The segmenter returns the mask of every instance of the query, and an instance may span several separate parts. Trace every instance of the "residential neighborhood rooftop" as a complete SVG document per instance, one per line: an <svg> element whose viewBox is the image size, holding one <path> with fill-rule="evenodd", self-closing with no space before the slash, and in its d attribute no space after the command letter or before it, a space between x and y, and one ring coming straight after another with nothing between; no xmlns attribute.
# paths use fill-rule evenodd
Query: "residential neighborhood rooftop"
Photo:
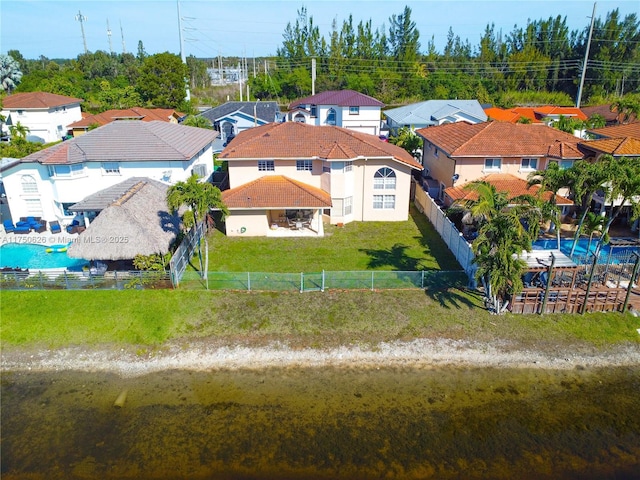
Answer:
<svg viewBox="0 0 640 480"><path fill-rule="evenodd" d="M185 115L172 109L151 109L135 107L127 109L111 110L92 115L86 115L80 120L69 125L68 128L74 128L89 127L96 124L101 126L114 121L125 120L139 120L148 122L156 120L165 122L169 122L173 118L177 119Z"/></svg>
<svg viewBox="0 0 640 480"><path fill-rule="evenodd" d="M377 99L353 90L340 90L336 91L327 91L323 92L297 100L291 103L289 107L291 109L295 108L300 105L305 105L309 104L318 105L333 105L349 107L350 106L365 106L382 107L385 105Z"/></svg>
<svg viewBox="0 0 640 480"><path fill-rule="evenodd" d="M4 109L43 109L83 102L83 99L71 97L45 92L26 92L24 93L14 93L3 98L2 103Z"/></svg>

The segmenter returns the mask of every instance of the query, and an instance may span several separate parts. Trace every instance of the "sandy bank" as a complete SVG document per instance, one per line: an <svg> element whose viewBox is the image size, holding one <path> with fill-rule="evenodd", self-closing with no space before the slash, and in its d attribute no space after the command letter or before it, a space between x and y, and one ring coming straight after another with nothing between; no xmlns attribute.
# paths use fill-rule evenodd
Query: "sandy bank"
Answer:
<svg viewBox="0 0 640 480"><path fill-rule="evenodd" d="M257 369L273 367L309 368L322 367L374 368L379 367L426 368L446 366L481 367L569 369L579 367L595 367L640 365L640 346L632 344L610 348L604 351L586 347L569 348L565 345L538 351L520 349L508 343L488 344L466 341L442 339L418 339L406 342L399 341L363 347L357 346L341 347L328 350L302 349L293 349L281 344L254 347L242 346L216 346L203 342L186 345L171 345L149 352L77 347L38 351L9 350L2 353L2 371L60 371L65 370L105 372L117 373L123 376L136 376L159 371L178 369L184 370Z"/></svg>

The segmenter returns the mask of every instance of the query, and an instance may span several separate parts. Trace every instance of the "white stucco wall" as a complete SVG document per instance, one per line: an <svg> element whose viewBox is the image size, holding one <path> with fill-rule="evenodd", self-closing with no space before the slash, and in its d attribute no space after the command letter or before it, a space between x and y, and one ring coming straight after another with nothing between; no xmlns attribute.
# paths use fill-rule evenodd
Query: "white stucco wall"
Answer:
<svg viewBox="0 0 640 480"><path fill-rule="evenodd" d="M176 161L118 162L119 174L106 173L101 162L85 162L80 173L66 177L50 176L50 166L42 165L38 163L20 163L3 172L3 181L13 222L20 217L32 215L39 216L48 221L57 220L64 222L73 217L64 215L61 203L76 203L88 196L132 177L146 177L170 184L186 180L191 175L195 165L206 165L207 177L212 173L213 166L211 146L204 153L189 162ZM23 186L23 179L27 174L36 180L37 193L25 192ZM40 199L41 213L33 211L36 199ZM171 176L165 175L171 171Z"/></svg>
<svg viewBox="0 0 640 480"><path fill-rule="evenodd" d="M12 124L15 126L18 122L29 129L27 139L31 141L38 141L44 143L48 143L61 140L63 136L67 134L68 126L72 123L83 119L79 103L47 109L19 109L3 110L1 114L8 118L10 115Z"/></svg>

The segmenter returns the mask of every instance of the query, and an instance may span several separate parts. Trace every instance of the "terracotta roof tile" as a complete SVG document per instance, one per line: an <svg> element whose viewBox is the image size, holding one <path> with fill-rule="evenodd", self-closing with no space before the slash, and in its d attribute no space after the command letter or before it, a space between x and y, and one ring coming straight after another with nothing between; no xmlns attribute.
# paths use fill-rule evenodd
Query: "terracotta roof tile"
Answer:
<svg viewBox="0 0 640 480"><path fill-rule="evenodd" d="M580 145L590 150L615 156L640 156L640 139L628 137L624 138L608 138L583 142Z"/></svg>
<svg viewBox="0 0 640 480"><path fill-rule="evenodd" d="M2 101L4 109L42 109L73 104L82 102L82 99L44 92L27 92L25 93L16 93L6 96Z"/></svg>
<svg viewBox="0 0 640 480"><path fill-rule="evenodd" d="M635 122L635 123L613 126L609 127L605 127L597 129L588 130L588 132L594 134L599 137L616 138L631 137L640 140L640 122Z"/></svg>
<svg viewBox="0 0 640 480"><path fill-rule="evenodd" d="M514 124L506 122L493 121L473 125L466 122L461 122L415 130L418 134L445 152L451 157L532 156L542 157L548 154L549 148L559 142L576 147L579 139L567 133L544 125L522 124Z"/></svg>
<svg viewBox="0 0 640 480"><path fill-rule="evenodd" d="M385 105L377 99L353 90L340 90L336 91L327 91L297 100L291 103L289 108L292 109L300 105L305 105L309 104L318 105L357 106L367 106L382 107Z"/></svg>
<svg viewBox="0 0 640 480"><path fill-rule="evenodd" d="M423 168L406 150L384 141L375 136L335 126L316 126L295 122L285 122L283 123L273 123L245 130L239 133L220 154L220 159L284 159L288 158L303 159L328 159L389 158L420 170Z"/></svg>
<svg viewBox="0 0 640 480"><path fill-rule="evenodd" d="M169 122L171 117L175 114L177 116L182 116L182 114L171 109L150 109L134 107L130 109L114 110L109 110L98 114L85 116L80 120L69 125L69 128L77 128L88 127L92 125L97 124L101 126L116 120L131 120L152 121L156 120L160 121Z"/></svg>
<svg viewBox="0 0 640 480"><path fill-rule="evenodd" d="M547 157L559 159L580 159L584 158L584 154L577 147L576 143L568 143L560 141L557 141L548 147Z"/></svg>
<svg viewBox="0 0 640 480"><path fill-rule="evenodd" d="M501 108L495 107L491 107L489 108L485 108L484 110L486 114L491 120L511 122L512 123L516 123L522 118L521 114L512 110L506 110Z"/></svg>
<svg viewBox="0 0 640 480"><path fill-rule="evenodd" d="M320 189L280 175L268 175L233 189L222 191L222 200L228 209L275 208L283 209L290 208L331 208L331 198L328 193Z"/></svg>
<svg viewBox="0 0 640 480"><path fill-rule="evenodd" d="M523 195L536 195L540 187L534 184L531 188L527 188L527 181L510 174L502 174L496 173L488 175L477 180L486 182L494 186L498 192L506 192L509 199ZM455 201L474 200L478 198L476 192L465 187L471 183L455 187L450 187L445 190L446 194ZM574 205L573 201L560 195L556 195L556 205ZM547 191L542 193L542 199L546 201L550 200L553 194Z"/></svg>

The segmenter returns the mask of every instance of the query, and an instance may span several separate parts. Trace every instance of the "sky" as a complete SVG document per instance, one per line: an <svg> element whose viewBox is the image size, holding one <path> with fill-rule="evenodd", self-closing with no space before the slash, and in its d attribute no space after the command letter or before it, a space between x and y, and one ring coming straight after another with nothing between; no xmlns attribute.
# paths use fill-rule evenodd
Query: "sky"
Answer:
<svg viewBox="0 0 640 480"><path fill-rule="evenodd" d="M314 0L245 1L241 0L96 0L74 1L36 0L0 0L0 53L5 54L10 50L18 50L26 59L36 59L42 55L48 58L75 58L84 52L83 29L88 51L123 52L137 53L140 40L147 54L167 52L181 54L180 31L184 56L194 55L199 58L226 57L256 57L274 55L283 42L283 33L288 23L294 24L302 5L328 41L334 19L339 27L352 15L354 28L361 22L372 21L373 28L388 31L390 16L402 14L405 6L411 7L411 17L420 33L421 51L426 51L427 43L433 38L437 50L442 51L450 28L463 40L468 39L473 47L477 46L486 26L492 24L504 34L511 32L515 26L524 27L528 19L539 20L560 15L565 18L570 31L588 28L594 5L594 1L576 0L499 0L487 1L437 0L354 0L350 1ZM640 0L598 0L596 7L596 17L605 18L607 13L618 7L621 17L631 13L640 14Z"/></svg>

